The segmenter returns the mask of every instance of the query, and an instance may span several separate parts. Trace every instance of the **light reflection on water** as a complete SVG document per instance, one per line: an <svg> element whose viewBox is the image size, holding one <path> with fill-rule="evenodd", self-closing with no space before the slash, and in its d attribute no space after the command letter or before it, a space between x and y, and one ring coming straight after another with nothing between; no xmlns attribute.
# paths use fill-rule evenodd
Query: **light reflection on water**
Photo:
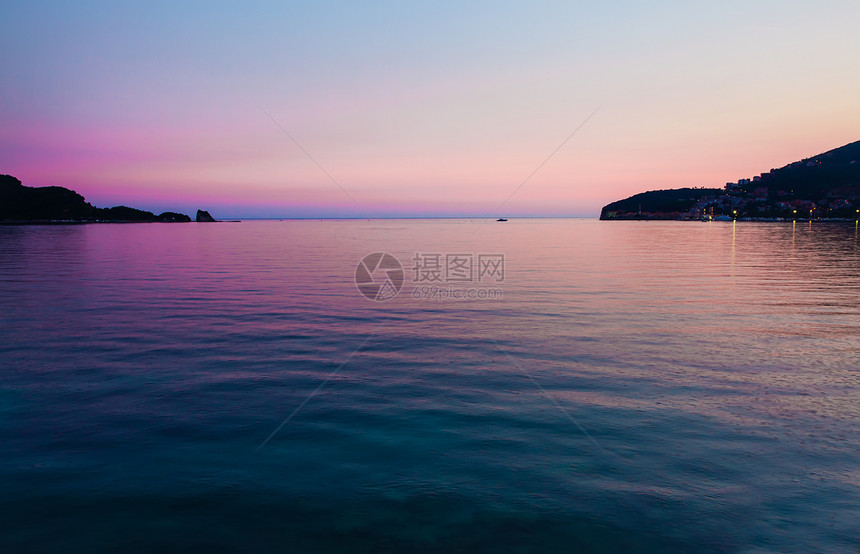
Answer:
<svg viewBox="0 0 860 554"><path fill-rule="evenodd" d="M174 224L0 227L0 436L7 452L0 462L3 511L10 528L2 540L15 550L32 543L46 549L197 548L329 550L486 549L678 551L845 550L856 546L860 504L858 465L860 326L860 246L856 224L762 223L601 222L590 220L512 220L503 224L464 220L312 221ZM415 253L505 253L503 299L433 302L410 297L411 261ZM352 281L356 264L365 254L386 251L402 261L408 281L398 297L378 304L361 297ZM329 376L329 380L263 448L257 446Z"/></svg>

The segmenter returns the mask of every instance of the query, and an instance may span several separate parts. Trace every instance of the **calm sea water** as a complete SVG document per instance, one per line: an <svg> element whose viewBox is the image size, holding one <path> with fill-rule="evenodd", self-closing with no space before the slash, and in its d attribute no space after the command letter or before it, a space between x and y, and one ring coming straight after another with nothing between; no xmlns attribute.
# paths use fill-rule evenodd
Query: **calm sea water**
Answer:
<svg viewBox="0 0 860 554"><path fill-rule="evenodd" d="M673 552L856 551L860 546L860 242L855 224L600 222L592 220L512 220L506 223L459 220L386 220L0 227L0 549L7 551L314 551ZM447 253L477 255L504 254L502 298L443 300L413 297L415 254L439 254L444 277ZM405 283L399 295L384 302L369 301L354 286L355 264L372 252L389 252L404 264ZM460 281L455 288L486 287Z"/></svg>

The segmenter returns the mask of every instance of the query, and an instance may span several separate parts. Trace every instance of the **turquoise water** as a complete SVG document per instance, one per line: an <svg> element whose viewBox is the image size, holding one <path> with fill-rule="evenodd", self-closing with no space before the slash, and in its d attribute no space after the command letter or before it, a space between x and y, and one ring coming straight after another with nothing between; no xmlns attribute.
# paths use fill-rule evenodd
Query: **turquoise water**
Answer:
<svg viewBox="0 0 860 554"><path fill-rule="evenodd" d="M315 221L0 227L0 505L2 551L183 551L676 552L856 551L860 546L860 242L855 224L604 222L589 220L514 220L504 223L459 220ZM415 254L504 254L504 280L445 283L445 289L498 288L496 298L429 299L413 271ZM373 252L387 252L402 262L405 278L399 294L381 303L365 299L354 283L357 262Z"/></svg>

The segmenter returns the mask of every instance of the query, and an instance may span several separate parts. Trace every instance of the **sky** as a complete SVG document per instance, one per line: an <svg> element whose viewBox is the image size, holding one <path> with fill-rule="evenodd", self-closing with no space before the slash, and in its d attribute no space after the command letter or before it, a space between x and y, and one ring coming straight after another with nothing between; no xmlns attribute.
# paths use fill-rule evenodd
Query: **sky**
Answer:
<svg viewBox="0 0 860 554"><path fill-rule="evenodd" d="M689 186L720 186L860 139L860 2L851 1L589 2L329 2L36 2L5 2L0 9L0 172L14 175L30 186L58 185L76 190L96 206L128 205L157 212L207 210L218 217L596 216L604 204L645 190Z"/></svg>

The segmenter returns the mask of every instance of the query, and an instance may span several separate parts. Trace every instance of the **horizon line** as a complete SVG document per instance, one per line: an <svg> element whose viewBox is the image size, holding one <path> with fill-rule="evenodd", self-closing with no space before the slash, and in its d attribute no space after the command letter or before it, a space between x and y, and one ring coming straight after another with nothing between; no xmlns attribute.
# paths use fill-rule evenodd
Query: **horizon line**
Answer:
<svg viewBox="0 0 860 554"><path fill-rule="evenodd" d="M400 216L344 217L240 217L223 216L217 221L238 220L249 220L269 221L292 220L425 220L448 219L452 220L465 219L499 219L499 216ZM562 216L506 216L502 218L508 220L519 219L599 219L599 215L580 216L572 215L564 215Z"/></svg>

